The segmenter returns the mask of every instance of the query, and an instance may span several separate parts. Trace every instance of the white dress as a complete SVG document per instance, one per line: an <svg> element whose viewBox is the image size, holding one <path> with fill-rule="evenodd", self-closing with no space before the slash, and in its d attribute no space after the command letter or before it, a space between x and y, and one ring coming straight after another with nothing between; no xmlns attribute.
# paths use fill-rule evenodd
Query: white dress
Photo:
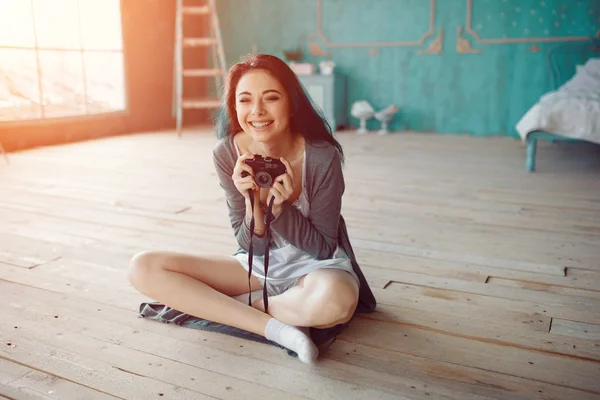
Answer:
<svg viewBox="0 0 600 400"><path fill-rule="evenodd" d="M325 268L346 270L359 282L358 278L353 269L350 258L339 245L330 259L319 260L303 250L292 245L272 229L271 236L275 246L270 247L269 256L268 276L266 278L267 291L270 296L281 294L295 285L301 277L316 270ZM309 214L310 204L305 194L305 187L306 157L304 157L303 167L302 190L298 199L293 204L306 218ZM265 283L264 266L264 256L253 255L252 274L257 277L264 287ZM242 251L233 255L248 272L249 267L247 252Z"/></svg>

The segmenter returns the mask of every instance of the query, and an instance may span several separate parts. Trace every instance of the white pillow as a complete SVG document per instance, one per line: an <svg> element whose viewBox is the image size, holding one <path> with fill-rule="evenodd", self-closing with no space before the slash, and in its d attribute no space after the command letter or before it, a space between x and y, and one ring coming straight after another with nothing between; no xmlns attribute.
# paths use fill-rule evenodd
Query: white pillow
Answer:
<svg viewBox="0 0 600 400"><path fill-rule="evenodd" d="M586 71L588 74L596 79L600 80L600 58L590 58L586 63L584 67Z"/></svg>
<svg viewBox="0 0 600 400"><path fill-rule="evenodd" d="M587 92L600 93L600 59L589 59L585 65L577 65L575 75L559 88L559 91L582 92Z"/></svg>

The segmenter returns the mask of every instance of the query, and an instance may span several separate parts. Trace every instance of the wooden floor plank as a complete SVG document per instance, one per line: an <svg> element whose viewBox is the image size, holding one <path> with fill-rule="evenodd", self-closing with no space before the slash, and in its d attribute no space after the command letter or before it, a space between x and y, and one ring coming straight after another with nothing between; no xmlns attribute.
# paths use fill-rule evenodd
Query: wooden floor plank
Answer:
<svg viewBox="0 0 600 400"><path fill-rule="evenodd" d="M105 304L129 310L137 310L140 303L152 300L137 292L133 291L129 285L125 282L125 273L120 273L121 279L114 281L110 281L112 277L105 277L98 273L93 280L78 277L79 273L75 274L71 274L65 273L68 277L50 273L50 274L40 271L35 275L26 273L20 268L0 264L0 280L11 282L59 293L69 296L75 301L80 301L80 299L89 299L97 301L102 304Z"/></svg>
<svg viewBox="0 0 600 400"><path fill-rule="evenodd" d="M16 347L6 346L2 351L4 357L28 365L34 365L45 372L106 392L117 397L126 398L131 398L141 395L147 398L161 396L161 393L170 398L186 399L191 397L201 399L214 399L214 397L205 396L197 392L180 388L172 384L152 379L115 368L109 364L92 358L80 355L78 351L71 350L66 342L51 344L40 333L45 331L43 326L34 325L38 334L32 334L20 332L18 339L12 339L10 335L12 327L0 320L0 334L3 341L11 341L16 343ZM67 334L67 339L72 338Z"/></svg>
<svg viewBox="0 0 600 400"><path fill-rule="evenodd" d="M303 398L289 393L274 391L270 391L264 386L249 383L241 379L233 379L221 374L210 372L184 363L172 361L168 358L159 357L139 351L133 351L117 343L111 343L90 338L89 336L77 334L69 329L57 329L47 325L44 327L32 320L27 320L22 328L35 335L37 330L46 330L46 336L42 340L44 344L52 346L57 345L59 351L69 351L61 346L59 342L67 343L71 348L75 348L79 356L105 362L113 369L122 372L121 380L130 375L142 378L175 384L176 391L181 391L188 396L195 398L244 399L250 398L257 399L277 399L283 397L297 399ZM158 397L162 393L167 396L170 394L161 391L153 393L153 397ZM115 391L116 395L124 396L128 393ZM203 353L196 353L196 357L203 357ZM29 337L28 334L22 334L20 338ZM24 346L32 345L25 340ZM100 386L95 381L89 384ZM86 329L78 325L79 330ZM52 337L59 337L53 341ZM169 390L166 384L164 389Z"/></svg>
<svg viewBox="0 0 600 400"><path fill-rule="evenodd" d="M413 215L444 218L453 218L462 220L466 222L472 219L483 221L489 221L491 217L496 216L508 217L508 221L536 221L544 226L565 221L588 223L598 220L597 209L567 207L563 205L557 208L530 204L530 200L524 204L514 200L533 194L542 198L551 194L540 193L539 189L534 192L521 191L516 193L511 201L499 201L495 198L487 196L484 201L478 194L483 186L470 188L466 191L463 184L446 185L438 181L435 185L424 186L422 182L414 183L403 180L398 182L405 190L401 192L386 192L385 197L372 198L359 186L351 186L347 189L351 199L344 202L345 206L353 204L353 199L364 199L370 203L383 204L387 203L389 208L395 208L399 215ZM380 216L370 207L361 213L355 215L356 219L365 216ZM360 206L357 201L355 207ZM593 199L593 195L588 196Z"/></svg>
<svg viewBox="0 0 600 400"><path fill-rule="evenodd" d="M576 293L565 294L535 290L528 288L494 285L484 282L473 282L453 278L418 275L416 279L409 273L379 269L369 267L364 269L369 272L369 276L373 276L377 283L390 279L382 288L387 287L393 290L397 287L403 287L408 284L430 288L443 289L448 291L492 297L494 299L503 299L516 300L544 306L549 316L564 317L571 316L588 320L600 319L600 299L586 295L582 297L581 292L574 289L566 289Z"/></svg>
<svg viewBox="0 0 600 400"><path fill-rule="evenodd" d="M117 399L119 398L56 376L48 374L14 362L6 359L0 356L0 394L12 399L55 399L60 400L70 398L75 398L95 400L102 400Z"/></svg>
<svg viewBox="0 0 600 400"><path fill-rule="evenodd" d="M356 246L385 251L389 251L396 246L414 248L423 253L435 254L439 258L443 254L442 258L456 261L473 262L479 264L510 268L506 264L515 265L514 269L537 267L540 273L561 273L567 267L593 269L597 266L596 252L598 247L597 243L587 244L580 240L577 245L549 240L548 235L532 240L531 237L525 238L514 231L510 232L497 231L488 227L477 229L465 229L460 233L453 232L450 224L434 224L438 229L434 231L430 227L422 228L427 225L413 223L405 227L406 231L402 236L394 232L393 227L372 229L373 225L356 227L354 235L359 241ZM508 237L502 242L497 241L498 237ZM463 248L467 242L470 246L469 250Z"/></svg>
<svg viewBox="0 0 600 400"><path fill-rule="evenodd" d="M590 270L574 268L567 268L567 277L574 281L579 281L583 282L583 286L578 286L585 289L596 289L600 288L600 270Z"/></svg>
<svg viewBox="0 0 600 400"><path fill-rule="evenodd" d="M426 312L409 308L381 305L377 312L364 318L417 327L428 330L455 336L527 349L544 353L549 353L600 362L600 347L597 342L592 340L592 334L581 339L575 335L568 338L557 337L550 334L564 332L564 328L559 331L559 327L554 331L549 329L544 331L530 329L524 324L521 328L503 324L503 320L499 320L492 326L473 319L447 315L430 310ZM557 320L552 319L552 327ZM584 327L580 328L580 332L585 331ZM587 328L594 325L586 324Z"/></svg>
<svg viewBox="0 0 600 400"><path fill-rule="evenodd" d="M365 249L406 255L445 260L467 263L471 263L493 267L511 269L563 276L565 267L557 264L547 264L524 261L512 260L506 258L491 256L482 256L462 253L455 251L443 251L431 248L424 248L393 243L358 238L353 240L354 246L358 249Z"/></svg>
<svg viewBox="0 0 600 400"><path fill-rule="evenodd" d="M485 293L485 290L480 290L468 288L465 290L453 290L439 287L421 286L410 285L392 282L386 289L392 292L394 296L405 298L415 293L430 298L439 298L456 302L482 305L490 309L500 307L505 310L511 310L525 313L538 314L554 318L561 318L593 323L600 318L598 309L587 306L587 302L593 303L593 299L582 298L581 300L572 299L569 306L560 304L557 300L554 304L547 304L536 302L537 298L532 298L527 294L517 296L525 299L515 299L508 296L495 297L491 292Z"/></svg>
<svg viewBox="0 0 600 400"><path fill-rule="evenodd" d="M582 338L592 343L594 347L600 349L600 325L574 321L564 320L556 318L552 320L550 332L554 334L577 338Z"/></svg>
<svg viewBox="0 0 600 400"><path fill-rule="evenodd" d="M362 265L394 270L412 272L429 275L459 278L465 280L486 281L491 277L501 278L575 289L593 290L600 287L600 272L593 274L593 270L583 274L579 269L567 268L561 274L559 269L556 274L551 274L493 267L471 263L452 261L440 259L361 249L357 254L358 260Z"/></svg>
<svg viewBox="0 0 600 400"><path fill-rule="evenodd" d="M411 219L417 219L427 221L431 223L448 224L463 223L467 229L492 229L496 231L511 231L517 237L526 237L552 234L552 238L556 238L568 243L576 243L580 240L596 242L596 229L600 219L596 216L585 219L576 218L570 219L568 214L563 217L557 217L558 209L554 214L546 215L542 218L536 218L529 215L522 216L521 211L501 212L489 210L472 210L472 205L465 209L456 206L440 205L436 204L425 207L423 202L427 197L419 197L409 202L402 199L375 199L370 209L355 216L351 212L349 220L362 227L380 223L383 215L392 214L388 217L406 225L410 224ZM344 210L357 210L367 202L371 202L367 193L350 196L351 200L344 202ZM596 211L590 210L590 214L595 215Z"/></svg>
<svg viewBox="0 0 600 400"><path fill-rule="evenodd" d="M600 374L600 363L596 362L546 354L520 348L481 342L408 326L399 327L393 323L375 321L371 319L360 319L355 322L353 329L345 331L340 335L340 339L355 343L363 344L378 343L378 347L392 351L407 353L451 363L476 367L484 370L523 377L532 380L585 391L600 395L600 382L597 378ZM556 369L560 364L561 370Z"/></svg>
<svg viewBox="0 0 600 400"><path fill-rule="evenodd" d="M59 224L65 220L57 216L45 216L22 212L34 227L50 235L59 231L71 233L78 232L85 238L92 241L112 241L131 246L137 246L141 249L146 247L176 251L190 251L187 249L200 248L211 249L213 253L233 252L236 246L235 239L230 236L226 238L211 235L200 227L197 228L197 233L172 234L162 233L159 227L152 229L146 228L146 230L108 225L101 225L96 223L73 219L68 221L68 228ZM3 218L14 224L13 217L0 213Z"/></svg>
<svg viewBox="0 0 600 400"><path fill-rule="evenodd" d="M488 399L511 400L530 400L535 399L552 400L575 399L596 400L600 399L600 395L543 382L535 381L508 374L499 373L442 361L438 359L421 357L410 353L397 352L338 339L331 347L327 355L331 358L343 362L360 365L371 370L382 372L390 372L399 376L411 378L428 382L442 382L449 390L462 388L465 393L481 395ZM423 386L411 385L406 391L410 393L419 390L428 391L429 387L427 383ZM433 399L437 397L430 393Z"/></svg>
<svg viewBox="0 0 600 400"><path fill-rule="evenodd" d="M0 233L0 262L23 268L33 268L37 266L56 259L60 257L63 247L57 244L29 238L14 234L6 234Z"/></svg>
<svg viewBox="0 0 600 400"><path fill-rule="evenodd" d="M462 222L473 224L512 227L521 229L530 228L541 232L568 233L592 236L594 224L598 222L599 218L595 209L574 210L570 211L549 208L531 207L519 203L513 204L506 204L488 196L485 200L476 195L464 199L464 194L458 193L459 188L452 188L432 190L428 187L425 191L421 186L409 185L403 185L407 191L400 193L390 193L384 198L373 199L363 192L352 193L348 201L344 201L344 206L350 209L361 207L361 203L368 201L373 206L354 217L358 219L368 217L376 220L380 217L377 208L396 211L391 218L414 216L434 221L451 222Z"/></svg>
<svg viewBox="0 0 600 400"><path fill-rule="evenodd" d="M104 192L100 193L93 188L85 189L80 187L68 189L64 187L54 188L50 188L42 186L34 186L30 184L25 184L21 187L17 187L17 184L11 184L11 188L10 193L19 198L27 197L28 198L35 197L46 200L49 203L60 203L73 202L81 204L93 204L102 207L116 207L129 210L135 210L144 212L167 213L174 213L181 210L188 205L188 201L172 202L134 194L124 195L118 192L114 194ZM6 188L0 188L0 193L5 194L9 193Z"/></svg>
<svg viewBox="0 0 600 400"><path fill-rule="evenodd" d="M505 325L529 329L547 333L550 328L552 318L547 315L534 304L510 300L505 300L444 290L432 289L409 285L403 285L399 287L394 287L386 289L374 289L375 296L380 304L412 309L423 312L434 312L456 317L470 319L495 327L499 325Z"/></svg>
<svg viewBox="0 0 600 400"><path fill-rule="evenodd" d="M525 280L504 278L500 277L491 276L487 279L486 283L490 285L497 285L501 287L512 288L519 288L542 292L549 293L555 293L561 295L572 296L580 298L583 297L588 297L596 299L600 299L600 288L592 288L592 287L584 289L574 288L566 286L535 282Z"/></svg>

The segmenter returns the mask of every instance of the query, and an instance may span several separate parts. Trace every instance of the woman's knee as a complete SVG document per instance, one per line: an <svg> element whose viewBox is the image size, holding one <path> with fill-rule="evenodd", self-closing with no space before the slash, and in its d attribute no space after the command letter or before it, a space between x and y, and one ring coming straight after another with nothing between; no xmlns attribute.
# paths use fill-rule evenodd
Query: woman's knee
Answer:
<svg viewBox="0 0 600 400"><path fill-rule="evenodd" d="M358 301L358 292L353 286L346 282L340 282L333 284L332 293L336 293L335 299L332 302L336 310L337 316L339 316L337 323L344 323L350 320L354 314Z"/></svg>
<svg viewBox="0 0 600 400"><path fill-rule="evenodd" d="M335 271L335 273L324 273L313 275L313 279L309 279L310 273L304 284L309 285L308 289L312 291L312 300L310 308L311 313L322 317L326 317L336 323L344 323L351 319L355 311L358 301L358 286L350 275L347 277L341 274L348 274L344 271Z"/></svg>
<svg viewBox="0 0 600 400"><path fill-rule="evenodd" d="M127 273L127 277L130 283L135 287L139 289L147 283L145 282L152 281L152 275L154 275L161 266L161 257L160 253L153 251L144 251L134 255L130 261Z"/></svg>

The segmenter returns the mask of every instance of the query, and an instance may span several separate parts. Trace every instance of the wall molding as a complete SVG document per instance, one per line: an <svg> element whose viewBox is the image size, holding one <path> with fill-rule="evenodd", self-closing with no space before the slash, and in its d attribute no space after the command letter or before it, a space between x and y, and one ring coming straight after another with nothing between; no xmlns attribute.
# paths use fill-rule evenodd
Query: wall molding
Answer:
<svg viewBox="0 0 600 400"><path fill-rule="evenodd" d="M428 54L439 54L442 52L443 48L443 40L444 36L443 32L443 28L440 28L439 31L438 37L430 42L429 45L426 50L419 50L418 49L417 54L421 55Z"/></svg>
<svg viewBox="0 0 600 400"><path fill-rule="evenodd" d="M472 13L473 9L473 0L466 0L466 25L465 29L466 33L472 36L478 44L511 44L534 43L546 43L567 42L584 41L588 40L591 36L564 36L542 37L530 37L508 38L481 38L478 33L472 29L473 19ZM600 37L600 30L596 33L596 37Z"/></svg>
<svg viewBox="0 0 600 400"><path fill-rule="evenodd" d="M328 39L323 32L322 4L322 0L316 0L317 14L317 35L325 44L329 48L336 48L344 47L348 48L357 47L418 47L423 45L427 38L435 34L435 18L436 0L430 0L430 14L428 30L423 34L419 40L415 41L396 41L374 42L333 42Z"/></svg>
<svg viewBox="0 0 600 400"><path fill-rule="evenodd" d="M460 54L480 54L483 52L479 49L475 49L471 46L471 42L467 39L463 37L463 33L462 26L458 26L457 31L456 52Z"/></svg>
<svg viewBox="0 0 600 400"><path fill-rule="evenodd" d="M310 54L313 56L323 56L327 57L331 56L331 52L325 52L321 47L314 39L314 35L312 33L310 36L310 45L309 43Z"/></svg>

